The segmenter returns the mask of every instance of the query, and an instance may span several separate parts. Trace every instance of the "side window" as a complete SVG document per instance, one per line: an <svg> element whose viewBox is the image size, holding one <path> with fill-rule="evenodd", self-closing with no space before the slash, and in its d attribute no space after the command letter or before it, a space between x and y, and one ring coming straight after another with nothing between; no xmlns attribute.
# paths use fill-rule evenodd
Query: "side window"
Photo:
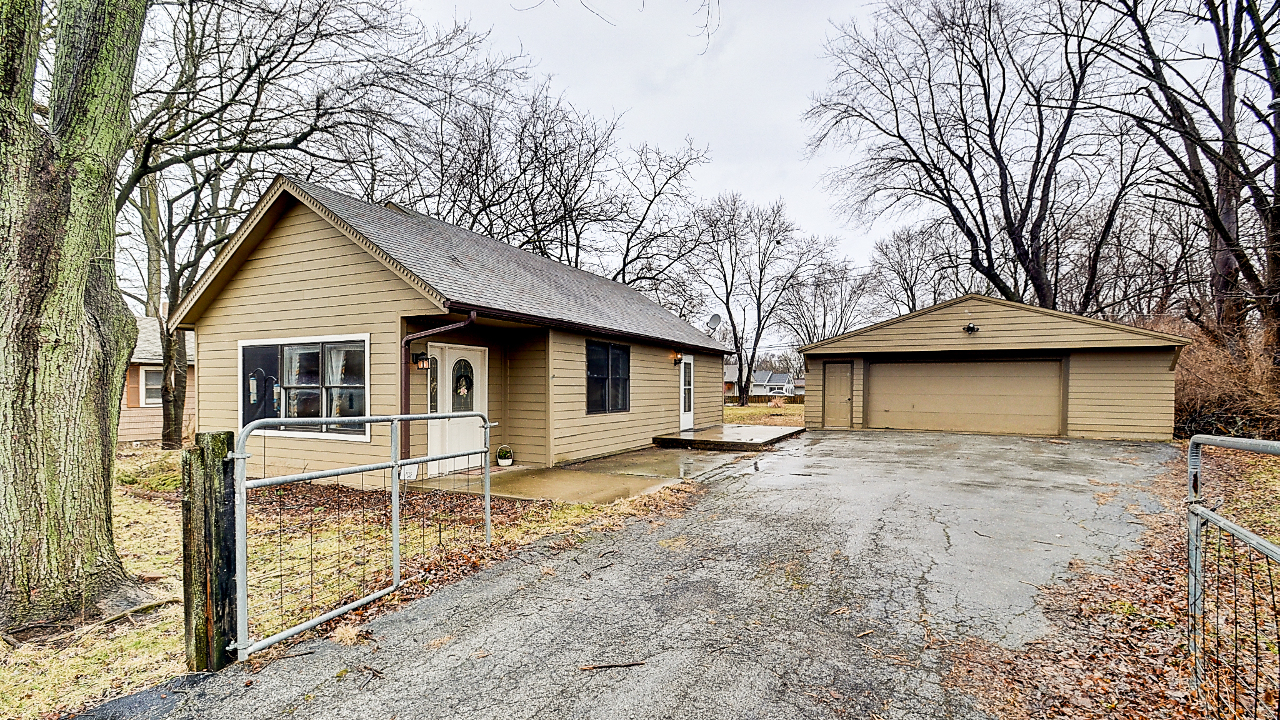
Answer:
<svg viewBox="0 0 1280 720"><path fill-rule="evenodd" d="M630 350L629 346L598 342L587 340L586 345L587 383L587 412L591 414L629 411L629 382Z"/></svg>
<svg viewBox="0 0 1280 720"><path fill-rule="evenodd" d="M329 418L356 417L368 414L367 393L366 343L362 341L340 341L254 345L243 347L241 358L241 389L242 425L263 418ZM330 425L283 425L283 429L319 433L365 434L363 425L334 424Z"/></svg>
<svg viewBox="0 0 1280 720"><path fill-rule="evenodd" d="M158 406L162 404L162 397L161 393L162 385L163 373L162 369L152 368L144 368L141 370L142 376L142 388L141 405L146 406Z"/></svg>

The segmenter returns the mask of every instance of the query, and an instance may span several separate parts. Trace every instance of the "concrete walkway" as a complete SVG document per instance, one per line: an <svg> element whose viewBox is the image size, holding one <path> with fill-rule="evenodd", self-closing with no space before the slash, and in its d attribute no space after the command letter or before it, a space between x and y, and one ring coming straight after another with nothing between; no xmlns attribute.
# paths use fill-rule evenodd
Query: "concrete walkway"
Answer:
<svg viewBox="0 0 1280 720"><path fill-rule="evenodd" d="M807 433L710 481L706 497L682 518L639 522L558 553L544 545L370 623L373 642L351 648L317 640L294 650L314 653L275 662L256 676L234 667L142 714L147 717L194 718L800 718L982 718L969 699L943 687L946 670L936 640L974 636L1015 648L1044 630L1033 587L1061 579L1071 558L1100 564L1130 546L1142 528L1127 508L1155 509L1140 490L1175 454L1171 445L1073 441L914 433ZM581 665L640 663L629 667L582 671ZM1093 497L1100 489L1120 493L1102 506Z"/></svg>

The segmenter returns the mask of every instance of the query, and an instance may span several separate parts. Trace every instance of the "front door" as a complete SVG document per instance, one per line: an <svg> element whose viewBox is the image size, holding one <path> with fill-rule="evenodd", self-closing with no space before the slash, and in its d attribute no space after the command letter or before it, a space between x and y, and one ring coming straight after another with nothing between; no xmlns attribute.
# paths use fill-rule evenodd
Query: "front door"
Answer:
<svg viewBox="0 0 1280 720"><path fill-rule="evenodd" d="M429 381L429 403L432 412L446 413L469 412L487 413L487 349L482 347L436 344L430 344L428 351L431 361L431 377ZM446 419L428 421L428 451L432 456L482 448L484 443L484 430L477 418ZM454 459L430 463L427 472L432 476L454 473L482 467L484 459L482 453Z"/></svg>
<svg viewBox="0 0 1280 720"><path fill-rule="evenodd" d="M847 363L825 363L824 368L823 426L829 428L851 428L852 366Z"/></svg>
<svg viewBox="0 0 1280 720"><path fill-rule="evenodd" d="M680 420L680 430L689 430L694 428L694 399L693 358L691 354L685 354L681 363L680 392L681 411Z"/></svg>

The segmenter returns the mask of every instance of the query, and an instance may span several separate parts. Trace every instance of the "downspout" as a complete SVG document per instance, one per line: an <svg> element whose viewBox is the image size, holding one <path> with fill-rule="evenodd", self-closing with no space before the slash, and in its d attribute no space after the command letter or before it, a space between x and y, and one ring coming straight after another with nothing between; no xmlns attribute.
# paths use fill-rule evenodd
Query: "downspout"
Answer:
<svg viewBox="0 0 1280 720"><path fill-rule="evenodd" d="M402 358L401 383L400 414L410 414L410 403L411 399L410 384L410 368L412 364L410 349L410 342L430 336L462 328L473 323L476 319L476 311L472 310L466 320L435 328L407 335L402 340ZM400 459L407 459L411 457L410 444L409 422L401 422L400 427Z"/></svg>

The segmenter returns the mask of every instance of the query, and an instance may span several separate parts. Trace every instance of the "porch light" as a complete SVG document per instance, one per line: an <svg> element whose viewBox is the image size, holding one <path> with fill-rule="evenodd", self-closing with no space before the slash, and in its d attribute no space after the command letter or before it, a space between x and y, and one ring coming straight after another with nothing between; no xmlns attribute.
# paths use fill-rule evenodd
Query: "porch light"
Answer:
<svg viewBox="0 0 1280 720"><path fill-rule="evenodd" d="M430 358L427 352L420 353L415 353L412 357L412 359L417 368L421 370L427 370L430 365Z"/></svg>
<svg viewBox="0 0 1280 720"><path fill-rule="evenodd" d="M674 353L674 365L679 366L683 361L683 353Z"/></svg>

